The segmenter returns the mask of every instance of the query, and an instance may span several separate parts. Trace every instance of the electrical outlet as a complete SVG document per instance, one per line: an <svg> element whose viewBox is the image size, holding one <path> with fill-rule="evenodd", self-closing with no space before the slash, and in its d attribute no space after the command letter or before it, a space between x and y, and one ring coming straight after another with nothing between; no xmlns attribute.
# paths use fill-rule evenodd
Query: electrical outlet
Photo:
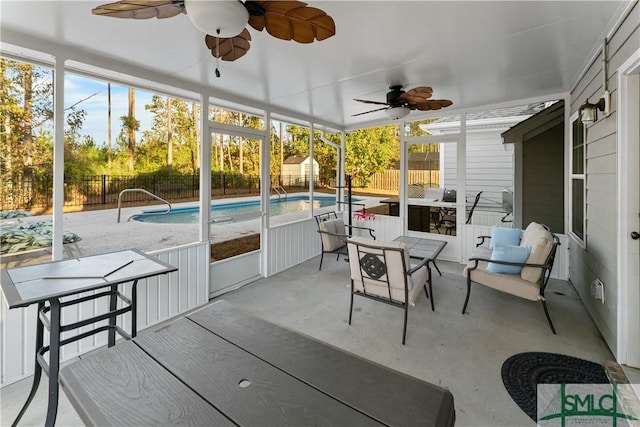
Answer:
<svg viewBox="0 0 640 427"><path fill-rule="evenodd" d="M604 305L605 300L605 296L604 283L598 278L596 278L591 284L591 294L595 299L599 299Z"/></svg>

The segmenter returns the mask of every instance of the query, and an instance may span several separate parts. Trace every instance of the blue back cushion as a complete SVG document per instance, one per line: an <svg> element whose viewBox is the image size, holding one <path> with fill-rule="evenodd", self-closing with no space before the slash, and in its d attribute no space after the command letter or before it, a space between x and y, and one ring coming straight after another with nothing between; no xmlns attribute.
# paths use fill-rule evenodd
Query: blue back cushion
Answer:
<svg viewBox="0 0 640 427"><path fill-rule="evenodd" d="M505 245L519 245L522 234L522 230L502 227L493 226L492 230L491 237L489 244L489 248L493 249L498 246Z"/></svg>
<svg viewBox="0 0 640 427"><path fill-rule="evenodd" d="M525 263L529 256L532 248L528 246L506 245L502 245L494 248L490 259L493 261L500 261L520 263ZM486 270L495 273L501 273L519 275L521 272L522 266L516 266L506 265L495 263L489 263Z"/></svg>

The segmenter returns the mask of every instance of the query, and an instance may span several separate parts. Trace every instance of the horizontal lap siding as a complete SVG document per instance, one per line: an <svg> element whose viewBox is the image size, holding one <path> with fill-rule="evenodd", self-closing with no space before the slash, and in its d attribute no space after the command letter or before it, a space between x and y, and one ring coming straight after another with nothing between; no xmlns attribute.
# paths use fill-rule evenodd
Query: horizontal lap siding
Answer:
<svg viewBox="0 0 640 427"><path fill-rule="evenodd" d="M491 132L489 133L469 133L467 137L466 158L466 184L467 206L472 203L477 193L483 191L478 204L478 208L486 207L496 209L501 207L502 189L513 189L513 146L503 144L500 132Z"/></svg>
<svg viewBox="0 0 640 427"><path fill-rule="evenodd" d="M177 272L138 281L138 331L142 329L206 303L208 299L208 279L209 247L208 243L200 243L156 252L150 254L179 268ZM3 293L0 293L0 386L4 386L33 374L36 319L36 305L9 310ZM62 323L66 324L91 317L107 311L108 303L106 297L63 308ZM62 347L61 352L61 359L65 361L106 344L107 334L101 333ZM129 332L131 321L131 313L118 318L118 324ZM106 323L106 320L100 323L83 327L79 331L84 332ZM121 290L126 296L131 296L131 285L121 286ZM76 335L78 331L70 331L63 334L63 338ZM91 294L85 291L82 296Z"/></svg>
<svg viewBox="0 0 640 427"><path fill-rule="evenodd" d="M618 196L617 191L617 116L616 111L618 94L616 69L637 50L640 37L640 10L637 2L632 11L608 42L608 88L612 95L612 114L606 118L598 111L598 121L588 127L586 139L586 225L585 232L587 249L584 249L570 238L570 279L609 346L615 353L617 344L617 302L618 294L617 259ZM602 52L578 83L571 95L571 113L576 112L587 97L593 104L603 95ZM605 305L590 295L590 284L598 277L605 283Z"/></svg>

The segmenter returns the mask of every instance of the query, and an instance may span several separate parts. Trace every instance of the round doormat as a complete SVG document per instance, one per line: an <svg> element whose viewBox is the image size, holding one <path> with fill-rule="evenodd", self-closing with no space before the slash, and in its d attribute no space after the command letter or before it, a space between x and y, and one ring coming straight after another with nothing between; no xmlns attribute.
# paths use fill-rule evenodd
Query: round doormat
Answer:
<svg viewBox="0 0 640 427"><path fill-rule="evenodd" d="M600 364L577 358L560 354L539 352L529 352L513 355L503 363L501 372L504 385L515 402L532 420L536 421L537 417L536 405L538 384L605 384L609 382L604 370Z"/></svg>

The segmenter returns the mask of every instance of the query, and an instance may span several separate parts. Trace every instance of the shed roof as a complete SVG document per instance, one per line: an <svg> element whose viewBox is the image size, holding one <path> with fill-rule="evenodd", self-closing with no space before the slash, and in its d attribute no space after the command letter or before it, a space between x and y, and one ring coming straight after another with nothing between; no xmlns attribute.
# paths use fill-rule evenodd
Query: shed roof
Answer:
<svg viewBox="0 0 640 427"><path fill-rule="evenodd" d="M291 156L286 159L285 159L283 163L286 164L300 164L304 162L305 160L309 158L309 156Z"/></svg>

